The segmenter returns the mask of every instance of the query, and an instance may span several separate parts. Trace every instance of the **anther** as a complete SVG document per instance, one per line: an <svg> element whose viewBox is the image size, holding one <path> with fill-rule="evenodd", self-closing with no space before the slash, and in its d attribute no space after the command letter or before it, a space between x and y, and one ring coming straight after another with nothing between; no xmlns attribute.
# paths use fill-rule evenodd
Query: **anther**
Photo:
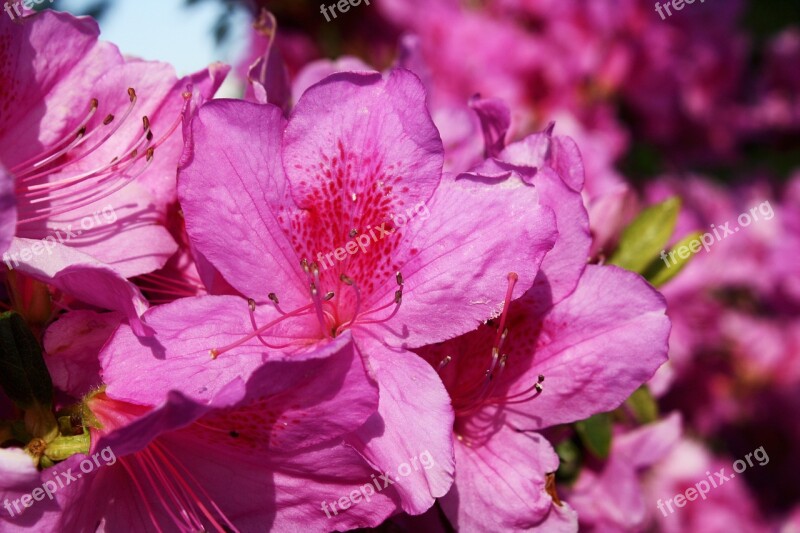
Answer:
<svg viewBox="0 0 800 533"><path fill-rule="evenodd" d="M108 114L103 121L103 125L107 125L111 123L114 119L116 117L112 114Z"/></svg>
<svg viewBox="0 0 800 533"><path fill-rule="evenodd" d="M182 97L186 100L190 99L192 95L190 92L186 91L182 93Z"/></svg>
<svg viewBox="0 0 800 533"><path fill-rule="evenodd" d="M404 284L404 279L401 272L399 270L396 274L396 280L398 285L403 286Z"/></svg>
<svg viewBox="0 0 800 533"><path fill-rule="evenodd" d="M397 304L400 304L402 300L402 289L396 291L395 294L394 302Z"/></svg>
<svg viewBox="0 0 800 533"><path fill-rule="evenodd" d="M145 131L149 130L150 128L150 123L149 119L146 115L142 117L143 129Z"/></svg>
<svg viewBox="0 0 800 533"><path fill-rule="evenodd" d="M355 192L351 193L351 198L353 202L356 202L357 200L357 196Z"/></svg>
<svg viewBox="0 0 800 533"><path fill-rule="evenodd" d="M349 234L348 234L350 238L352 238L358 235L358 230L354 228L350 230Z"/></svg>
<svg viewBox="0 0 800 533"><path fill-rule="evenodd" d="M217 359L218 355L219 357L219 352L218 350L214 348L215 349L210 349L209 352L212 359L213 360Z"/></svg>
<svg viewBox="0 0 800 533"><path fill-rule="evenodd" d="M256 303L254 299L250 298L248 298L248 304L250 311L255 311L256 309Z"/></svg>
<svg viewBox="0 0 800 533"><path fill-rule="evenodd" d="M149 147L146 152L146 161L148 162L152 160L154 156L154 152L155 148L153 147Z"/></svg>
<svg viewBox="0 0 800 533"><path fill-rule="evenodd" d="M90 106L92 110L94 110L98 108L99 102L97 98L92 98L90 102Z"/></svg>
<svg viewBox="0 0 800 533"><path fill-rule="evenodd" d="M442 360L439 364L438 369L437 367L437 372L441 371L444 368L451 362L452 358L450 355L449 355L442 359Z"/></svg>
<svg viewBox="0 0 800 533"><path fill-rule="evenodd" d="M129 96L131 102L133 102L135 100L136 96L135 90L132 88L128 88L127 92Z"/></svg>
<svg viewBox="0 0 800 533"><path fill-rule="evenodd" d="M354 286L354 280L344 273L340 275L340 280L344 283L350 286Z"/></svg>
<svg viewBox="0 0 800 533"><path fill-rule="evenodd" d="M279 304L279 300L277 296L274 292L272 292L268 294L268 298L276 304Z"/></svg>
<svg viewBox="0 0 800 533"><path fill-rule="evenodd" d="M84 126L79 129L76 135L76 138L79 138L83 137L86 133L86 127Z"/></svg>
<svg viewBox="0 0 800 533"><path fill-rule="evenodd" d="M302 258L300 262L300 264L306 274L310 273L309 265L307 260L306 258Z"/></svg>
<svg viewBox="0 0 800 533"><path fill-rule="evenodd" d="M331 291L327 293L324 298L325 301L328 301L334 298L335 294L333 291Z"/></svg>

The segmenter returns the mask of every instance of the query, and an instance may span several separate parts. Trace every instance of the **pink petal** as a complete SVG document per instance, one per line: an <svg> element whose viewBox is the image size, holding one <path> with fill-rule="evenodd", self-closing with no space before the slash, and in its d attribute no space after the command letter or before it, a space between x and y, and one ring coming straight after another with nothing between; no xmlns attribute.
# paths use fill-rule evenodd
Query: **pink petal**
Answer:
<svg viewBox="0 0 800 533"><path fill-rule="evenodd" d="M10 266L26 275L53 286L86 303L104 309L114 310L122 312L140 334L145 334L145 329L138 317L147 309L148 305L136 286L126 280L111 268L89 256L53 241L39 241L15 238L8 252L10 259Z"/></svg>
<svg viewBox="0 0 800 533"><path fill-rule="evenodd" d="M664 298L638 275L615 267L589 265L586 269L575 291L546 314L540 326L530 331L538 331L532 367L519 377L517 384L509 393L514 394L530 387L539 373L545 376L544 392L532 401L512 406L507 416L519 427L540 428L574 421L616 408L638 387L649 379L666 360L670 322L666 316ZM508 372L518 371L509 366Z"/></svg>
<svg viewBox="0 0 800 533"><path fill-rule="evenodd" d="M441 140L425 106L425 92L419 80L407 70L393 70L384 78L376 73L342 73L332 75L305 92L289 120L284 139L283 160L293 200L300 211L292 221L292 240L299 255L316 261L319 255L344 245L353 228L366 235L369 226L390 223L393 215L400 215L412 206L428 201L440 181L443 156ZM392 246L396 241L385 240L378 243L379 250L353 258L349 275L363 284L369 278L381 283L388 276L395 277L386 259L393 257Z"/></svg>
<svg viewBox="0 0 800 533"><path fill-rule="evenodd" d="M0 254L4 253L9 247L14 236L17 222L16 204L14 192L14 184L13 180L0 163Z"/></svg>
<svg viewBox="0 0 800 533"><path fill-rule="evenodd" d="M378 470L394 474L401 464L408 462L426 452L430 454L433 464L431 468L412 472L394 487L399 493L404 511L418 515L433 505L434 499L447 493L452 483L454 469L452 435L453 413L447 394L433 368L415 354L400 350L391 350L374 341L358 342L358 348L366 357L380 389L378 412L371 417L363 427L347 438L347 442L357 450Z"/></svg>
<svg viewBox="0 0 800 533"><path fill-rule="evenodd" d="M340 72L348 72L357 71L372 72L374 69L357 57L347 56L341 56L335 61L324 59L313 61L305 65L302 70L298 73L292 85L292 94L294 102L298 102L304 93L311 87L331 75Z"/></svg>
<svg viewBox="0 0 800 533"><path fill-rule="evenodd" d="M135 182L110 197L71 212L47 219L47 229L36 231L21 229L20 236L42 239L49 235L62 239L66 245L93 257L112 267L124 277L129 278L154 271L162 267L177 249L177 244L164 225L164 216L158 211L149 193Z"/></svg>
<svg viewBox="0 0 800 533"><path fill-rule="evenodd" d="M214 265L231 285L243 294L265 302L269 293L275 291L283 302L303 302L307 301L306 281L300 277L299 260L281 227L279 219L285 217L283 203L289 198L280 157L280 141L285 122L279 109L273 106L217 100L201 107L192 123L193 153L179 173L178 192L186 221L186 229L196 249ZM232 243L249 243L231 254ZM280 286L269 285L269 280L280 280Z"/></svg>
<svg viewBox="0 0 800 533"><path fill-rule="evenodd" d="M482 321L499 314L502 309L510 272L516 272L519 278L513 297L520 296L532 283L538 268L556 238L556 229L552 211L540 205L536 189L523 183L514 176L500 182L493 180L487 185L467 178L454 181L445 180L423 212L428 214L429 219L419 215L413 219L396 255L405 283L399 312L390 322L368 326L383 338L388 334L399 337L406 346L415 347L448 339L475 329ZM391 303L396 287L393 276L376 294L377 301ZM368 302L368 308L377 302Z"/></svg>
<svg viewBox="0 0 800 533"><path fill-rule="evenodd" d="M551 445L543 436L536 433L520 433L504 425L489 440L471 447L458 442L455 448L457 468L455 486L441 501L442 507L454 528L464 531L524 531L543 521L554 503L545 490L545 473L557 471L559 460Z"/></svg>
<svg viewBox="0 0 800 533"><path fill-rule="evenodd" d="M218 359L212 360L210 350L237 341L252 331L246 300L231 296L202 296L182 299L150 309L143 317L154 331L153 337L141 338L128 326L122 325L109 341L101 354L104 378L108 394L114 398L131 402L158 405L168 390L177 390L195 401L208 402L228 383L238 377L247 380L262 363L267 355L277 351L265 347L254 338L235 351L221 355ZM259 314L259 321L268 320L264 315ZM274 310L271 319L279 315Z"/></svg>
<svg viewBox="0 0 800 533"><path fill-rule="evenodd" d="M43 342L46 363L55 387L76 398L83 398L90 390L99 386L102 382L98 355L102 347L123 320L121 313L100 313L88 310L76 310L64 314L47 328Z"/></svg>

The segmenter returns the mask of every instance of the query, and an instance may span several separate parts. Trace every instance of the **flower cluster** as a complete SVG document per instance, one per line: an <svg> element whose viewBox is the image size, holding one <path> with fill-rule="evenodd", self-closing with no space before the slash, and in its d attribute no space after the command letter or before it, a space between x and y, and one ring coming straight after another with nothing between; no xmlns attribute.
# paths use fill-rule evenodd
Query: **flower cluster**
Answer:
<svg viewBox="0 0 800 533"><path fill-rule="evenodd" d="M356 29L344 42L371 42L370 54L313 60L315 34L280 33L281 4L256 14L250 58L238 68L242 98L214 98L231 68L219 63L180 79L166 64L129 58L100 38L96 21L46 9L0 26L0 277L0 531L326 531L371 528L479 531L557 531L714 530L737 522L756 531L769 520L789 526L793 493L764 513L741 477L704 491L701 503L682 509L691 492L738 459L754 477L784 458L777 439L800 442L800 434L778 414L797 406L800 272L785 260L800 241L799 180L773 190L758 182L729 191L703 178L666 173L638 192L614 165L637 134L682 161L698 161L696 151L679 137L690 129L724 161L738 144L777 125L753 119L762 103L737 101L737 75L704 81L720 65L746 57L730 13L721 18L719 4L697 5L689 26L643 24L644 10L634 1L615 3L489 1L466 7L457 2L384 0L347 14ZM757 205L769 205L772 216L703 253L663 266L658 254L682 249L713 223L723 223ZM679 46L708 57L663 91L689 100L654 102L647 92L667 79ZM796 56L789 33L772 50L771 73L758 95L788 103L779 70ZM744 421L776 432L756 443L733 430ZM733 434L734 444L716 456L701 443ZM617 99L636 117L629 132L613 105ZM755 415L762 404L777 408L773 422ZM363 19L388 30L379 36L366 31ZM711 117L736 108L724 125ZM657 510L667 497L675 516ZM698 468L679 469L688 457Z"/></svg>

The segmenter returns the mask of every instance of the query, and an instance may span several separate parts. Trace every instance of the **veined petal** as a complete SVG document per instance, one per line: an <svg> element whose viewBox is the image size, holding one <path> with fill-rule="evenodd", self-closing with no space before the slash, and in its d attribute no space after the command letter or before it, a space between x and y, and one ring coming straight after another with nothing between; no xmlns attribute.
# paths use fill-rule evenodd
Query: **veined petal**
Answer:
<svg viewBox="0 0 800 533"><path fill-rule="evenodd" d="M402 500L402 509L413 514L421 514L433 505L434 499L446 494L452 483L454 466L452 436L453 412L446 392L434 370L423 360L414 354L403 350L393 350L374 340L358 340L358 350L364 354L380 388L379 410L360 428L345 440L363 455L376 470L392 474L397 472L400 465L419 458L421 454L428 452L434 465L430 468L412 472L399 483L394 485Z"/></svg>
<svg viewBox="0 0 800 533"><path fill-rule="evenodd" d="M638 275L615 267L589 265L573 293L541 318L541 324L531 327L530 333L534 333L535 345L525 348L533 351L531 361L511 354L506 372L520 377L508 393L512 395L529 387L539 374L545 376L544 391L535 400L508 407L507 417L519 428L534 429L576 421L617 407L638 387L647 381L666 360L670 322L665 314L665 300ZM523 300L522 304L535 306L535 302ZM521 366L514 367L512 363L519 358ZM526 372L523 365L531 365Z"/></svg>
<svg viewBox="0 0 800 533"><path fill-rule="evenodd" d="M299 274L299 259L283 231L281 220L286 218L288 196L280 155L280 142L285 122L279 108L268 104L260 105L238 101L217 100L206 104L200 108L191 125L193 151L179 173L178 192L186 221L186 229L196 249L214 265L232 286L248 297L266 302L268 293L275 291L289 304L307 301L307 291ZM280 287L269 286L270 279L280 279ZM231 246L238 243L248 243L232 253Z"/></svg>
<svg viewBox="0 0 800 533"><path fill-rule="evenodd" d="M137 333L144 334L146 330L139 318L149 305L137 288L110 267L83 253L56 242L14 238L8 253L11 266L18 271L35 279L54 286L86 303L105 309L116 310L124 313Z"/></svg>
<svg viewBox="0 0 800 533"><path fill-rule="evenodd" d="M520 433L503 425L485 442L478 446L470 447L460 442L456 442L456 480L453 489L441 500L443 508L454 528L464 531L525 531L543 521L554 503L545 490L545 475L558 469L558 457L550 444L542 435L532 432Z"/></svg>
<svg viewBox="0 0 800 533"><path fill-rule="evenodd" d="M395 257L396 264L405 279L402 302L397 314L390 322L366 326L391 342L400 343L412 348L445 340L473 330L482 322L501 313L510 272L518 274L518 281L512 297L517 297L530 287L546 254L552 247L557 234L552 210L539 204L537 190L512 176L502 181L477 182L470 178L444 181L426 209L429 218L418 217L414 219ZM375 293L382 298L377 301L390 302L396 287L392 281ZM377 302L371 301L366 308L374 306Z"/></svg>

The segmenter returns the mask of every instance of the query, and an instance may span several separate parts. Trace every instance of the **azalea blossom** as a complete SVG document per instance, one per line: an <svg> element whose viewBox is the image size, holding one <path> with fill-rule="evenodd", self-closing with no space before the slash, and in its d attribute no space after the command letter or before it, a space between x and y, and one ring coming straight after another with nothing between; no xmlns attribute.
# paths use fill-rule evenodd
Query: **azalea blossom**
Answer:
<svg viewBox="0 0 800 533"><path fill-rule="evenodd" d="M614 267L586 265L590 241L587 216L580 194L583 183L583 167L572 140L554 135L551 129L506 147L495 159L489 160L475 172L498 177L514 169L538 189L542 203L555 209L560 236L546 257L533 285L519 300L512 299L518 276L515 271L508 274L508 291L502 314L470 334L418 350L441 376L453 400L456 471L454 488L440 502L453 527L466 530L487 530L499 524L506 530L572 531L576 528L576 513L554 493L554 474L560 462L542 430L616 408L665 361L669 326L663 299L637 275Z"/></svg>
<svg viewBox="0 0 800 533"><path fill-rule="evenodd" d="M138 531L254 530L269 524L278 530L301 521L320 530L332 527L353 528L368 522L378 509L393 510L398 497L392 488L375 494L369 505L328 518L318 505L321 499L334 500L371 480L371 469L353 449L342 445L342 436L360 426L377 409L377 390L347 335L293 361L249 361L251 373L233 373L209 402L198 403L171 391L179 387L166 381L153 382L153 395L166 394L166 402L155 404L124 400L130 362L117 358L98 359L98 351L120 323L120 315L89 312L68 313L49 329L45 338L46 358L59 391L81 400L82 422L90 427L92 448L38 472L29 456L18 449L0 450L0 469L3 473L0 500L12 503L2 514L3 530L17 531L34 522L40 531L76 531L126 528ZM21 497L39 487L48 487L55 498L38 498L35 506L19 504ZM89 471L82 464L101 451L106 462ZM166 366L184 367L185 359L166 362ZM202 374L192 387L205 385ZM182 376L163 367L164 375Z"/></svg>
<svg viewBox="0 0 800 533"><path fill-rule="evenodd" d="M189 298L165 306L171 310L147 318L161 347L155 353L195 361L195 371L211 376L243 359L255 360L272 351L292 352L305 347L328 343L350 330L358 352L364 357L380 388L379 412L346 440L372 464L384 472L427 449L436 459L436 468L411 474L398 489L405 510L419 514L431 506L433 499L446 493L452 480L451 403L434 369L406 348L446 339L471 329L500 310L506 290L503 277L514 268L519 270L519 288L528 286L556 234L551 211L538 205L535 189L511 182L465 185L461 181L441 177L442 145L425 109L425 94L418 80L409 72L398 69L387 74L351 73L334 75L306 91L286 123L277 107L230 101L211 102L200 109L192 125L193 153L179 176L179 193L191 242L245 298L218 298L211 330L198 316L198 301ZM111 355L143 349L135 337L119 335L107 348ZM324 258L357 237L373 241L360 251L354 240L333 264ZM192 398L209 398L215 387L184 390ZM420 204L428 208L430 217L410 216ZM229 245L235 242L250 243L233 254ZM486 219L474 219L473 208L485 213ZM152 377L132 380L143 387ZM228 228L225 235L217 231L222 224Z"/></svg>
<svg viewBox="0 0 800 533"><path fill-rule="evenodd" d="M191 107L214 93L228 69L219 65L178 80L167 64L125 59L114 45L98 40L99 29L93 20L47 11L1 26L0 37L5 41L2 58L5 71L14 73L0 97L0 107L6 109L0 122L0 164L6 171L2 174L3 260L6 266L40 280L96 306L141 314L143 303L135 288L122 279L161 268L177 247L164 226L167 205L175 200L175 169L183 149L181 123ZM91 285L95 279L110 290L101 292ZM13 224L13 241L7 235Z"/></svg>

